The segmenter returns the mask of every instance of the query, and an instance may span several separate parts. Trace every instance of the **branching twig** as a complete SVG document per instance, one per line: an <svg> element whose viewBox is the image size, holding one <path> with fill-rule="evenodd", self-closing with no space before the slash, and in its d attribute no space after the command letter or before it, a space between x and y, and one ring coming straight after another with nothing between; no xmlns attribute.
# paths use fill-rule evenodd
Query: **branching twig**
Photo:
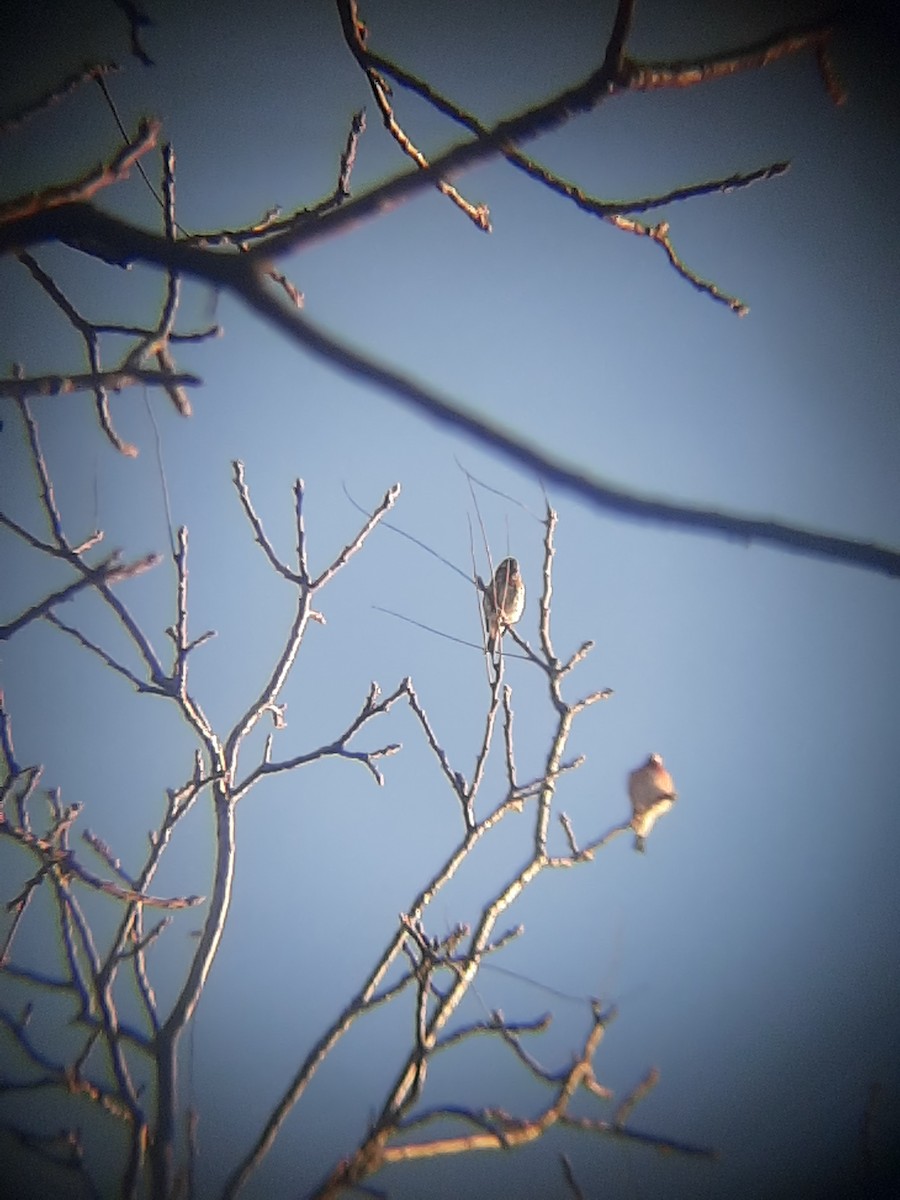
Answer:
<svg viewBox="0 0 900 1200"><path fill-rule="evenodd" d="M367 31L359 17L355 0L343 0L338 5L346 42L365 74L386 128L404 152L421 170L427 170L429 166L427 158L414 144L396 120L390 100L390 90L383 78L371 64L365 48ZM486 232L490 232L489 212L486 206L472 204L450 183L443 179L436 181L436 187L470 218L476 226Z"/></svg>
<svg viewBox="0 0 900 1200"><path fill-rule="evenodd" d="M253 507L246 482L243 462L236 460L232 461L233 479L241 504L254 531L256 541L262 548L274 569L288 581L296 583L301 581L298 575L281 562L264 531L261 520ZM302 481L298 481L300 493L302 494Z"/></svg>
<svg viewBox="0 0 900 1200"><path fill-rule="evenodd" d="M468 435L508 459L609 512L673 528L709 533L746 544L760 542L808 556L857 566L894 577L900 576L900 551L885 546L807 529L757 516L747 516L676 503L622 489L573 465L550 455L536 445L348 345L311 323L305 314L284 307L264 286L249 255L233 259L183 244L168 245L148 233L86 206L72 206L65 210L65 221L48 221L55 214L40 214L41 220L20 223L17 239L0 226L0 253L9 246L54 238L75 246L101 245L112 261L142 260L177 269L230 289L267 320L312 353L353 377L362 379L439 422Z"/></svg>
<svg viewBox="0 0 900 1200"><path fill-rule="evenodd" d="M371 751L358 751L349 749L347 744L365 723L374 717L388 712L397 700L408 694L405 680L388 696L378 701L379 688L374 684L358 715L338 738L331 743L287 759L273 762L265 758L246 778L234 785L234 799L239 800L261 777L293 770L324 758L337 757L359 762L368 769L380 787L384 785L384 778L375 763L380 759L397 753L402 747L398 744L391 744Z"/></svg>
<svg viewBox="0 0 900 1200"><path fill-rule="evenodd" d="M151 554L129 564L122 564L119 552L114 552L94 568L86 569L82 578L64 588L49 594L8 623L0 625L0 640L6 640L36 618L46 616L54 606L70 599L84 589L102 584L108 586L132 578L157 565L161 561L159 555Z"/></svg>
<svg viewBox="0 0 900 1200"><path fill-rule="evenodd" d="M117 899L151 907L175 910L198 906L203 902L203 897L195 896L164 898L143 894L131 887L124 886L98 877L76 860L72 851L54 848L47 840L25 830L16 828L8 822L0 822L0 835L6 835L19 844L35 852L43 864L44 869L53 869L63 878L74 876L97 892L102 892ZM17 902L12 901L6 906L11 910Z"/></svg>
<svg viewBox="0 0 900 1200"><path fill-rule="evenodd" d="M54 611L43 614L45 620L73 638L81 645L99 658L106 666L130 682L138 693L168 694L171 689L153 683L149 683L127 667L117 661L100 646L89 639L78 629L62 621Z"/></svg>

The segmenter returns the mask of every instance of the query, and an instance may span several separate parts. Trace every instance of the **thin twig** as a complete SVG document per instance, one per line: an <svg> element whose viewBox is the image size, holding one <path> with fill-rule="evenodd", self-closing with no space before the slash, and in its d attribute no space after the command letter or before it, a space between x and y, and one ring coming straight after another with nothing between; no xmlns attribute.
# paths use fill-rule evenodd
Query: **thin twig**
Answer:
<svg viewBox="0 0 900 1200"><path fill-rule="evenodd" d="M42 600L31 606L11 621L0 626L0 641L6 640L36 618L44 616L56 605L72 599L77 593L89 587L108 586L132 578L157 565L161 560L159 555L152 554L128 564L121 563L119 552L114 552L94 568L86 569L82 577L66 587L45 596Z"/></svg>
<svg viewBox="0 0 900 1200"><path fill-rule="evenodd" d="M142 120L130 142L113 156L107 164L99 164L83 175L67 183L53 186L41 192L15 198L0 205L0 224L10 223L55 208L89 200L100 190L126 178L135 162L155 146L162 124L155 120Z"/></svg>
<svg viewBox="0 0 900 1200"><path fill-rule="evenodd" d="M82 70L69 76L56 86L0 121L0 135L10 132L18 127L42 111L57 104L83 83L92 82L107 74L118 72L121 68L115 62L106 62L87 66Z"/></svg>
<svg viewBox="0 0 900 1200"><path fill-rule="evenodd" d="M203 381L194 374L182 372L156 371L134 367L63 376L58 374L32 377L17 377L0 378L0 396L22 398L32 396L59 396L101 387L116 391L137 385L158 386L168 390L173 386L186 387L199 386Z"/></svg>

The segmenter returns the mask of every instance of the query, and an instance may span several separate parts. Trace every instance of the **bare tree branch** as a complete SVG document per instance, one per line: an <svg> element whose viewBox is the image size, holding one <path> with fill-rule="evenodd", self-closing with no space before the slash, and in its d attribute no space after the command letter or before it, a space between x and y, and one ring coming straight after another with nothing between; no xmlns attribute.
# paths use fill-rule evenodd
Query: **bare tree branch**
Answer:
<svg viewBox="0 0 900 1200"><path fill-rule="evenodd" d="M741 47L723 51L698 59L667 62L641 62L626 56L624 63L624 87L633 90L656 90L664 88L687 88L722 79L740 72L762 69L786 57L811 50L818 55L820 47L829 43L833 32L833 21L816 20L778 33Z"/></svg>
<svg viewBox="0 0 900 1200"><path fill-rule="evenodd" d="M83 83L92 82L105 75L118 72L121 68L114 62L102 62L87 66L82 70L69 76L60 83L36 99L4 118L0 119L0 135L10 132L23 124L42 111L59 103Z"/></svg>
<svg viewBox="0 0 900 1200"><path fill-rule="evenodd" d="M602 60L586 78L545 101L489 127L424 82L371 51L355 0L336 0L347 44L364 72L387 129L417 167L350 199L350 178L366 119L353 117L331 195L284 218L273 209L248 229L187 236L176 220L174 151L163 150L162 235L142 230L86 202L126 174L157 143L158 124L145 121L120 152L70 183L19 198L0 208L0 253L15 253L43 292L84 341L87 372L28 378L16 367L0 389L18 402L36 475L36 502L50 532L40 537L1 513L0 522L37 554L64 561L79 574L75 582L37 602L0 630L0 641L40 617L67 634L133 687L171 704L192 736L192 764L166 796L136 862L126 867L100 835L82 834L110 878L84 867L69 841L80 805L63 805L59 789L38 793L42 768L17 763L9 717L0 692L0 836L18 847L33 874L12 884L0 971L76 1011L70 1023L79 1044L60 1062L44 1048L29 1004L18 1015L0 1008L0 1026L24 1058L28 1077L0 1080L0 1091L22 1095L46 1089L85 1099L119 1124L125 1150L117 1189L131 1200L144 1193L163 1200L191 1191L197 1152L197 1113L179 1106L179 1049L208 982L228 922L236 869L236 806L260 780L328 757L358 762L382 785L381 761L402 748L393 740L370 750L351 748L364 727L407 701L415 729L460 808L462 823L434 873L400 915L360 987L294 1069L289 1083L260 1115L259 1131L226 1182L223 1195L234 1198L259 1167L319 1068L355 1022L406 994L406 1039L366 1131L314 1192L328 1198L350 1188L374 1193L370 1180L384 1166L411 1160L527 1145L556 1127L576 1128L690 1156L711 1158L711 1150L630 1128L633 1111L659 1080L654 1067L619 1104L611 1118L571 1115L572 1100L608 1105L613 1094L595 1075L594 1058L615 1012L589 1001L590 1024L579 1047L559 1065L545 1065L529 1046L550 1027L551 1015L508 1022L499 1009L475 1024L453 1024L481 969L525 932L506 915L542 873L585 866L632 822L628 819L580 845L573 823L558 808L561 783L586 760L569 748L574 726L586 709L613 695L608 687L568 698L569 676L592 652L593 640L557 653L551 629L557 515L548 504L544 519L542 583L535 648L513 629L509 636L549 713L549 736L533 775L522 782L516 759L516 710L502 650L489 660L481 729L465 763L450 757L408 676L386 697L374 683L341 732L318 745L292 743L283 691L311 621L325 623L313 605L317 593L348 565L400 497L395 484L345 545L311 571L300 479L293 486L296 566L278 556L251 501L241 462L233 462L233 480L243 512L272 569L296 591L281 642L229 730L219 733L189 678L190 654L214 635L190 630L187 528L172 536L175 573L169 673L112 585L155 564L156 555L126 565L114 553L92 568L83 557L103 537L99 530L75 546L66 533L27 397L92 390L101 429L123 453L137 453L113 430L108 391L147 382L163 388L182 415L191 412L185 388L201 381L176 369L171 347L215 332L175 332L182 277L200 279L233 296L307 352L553 483L619 515L778 547L899 576L900 551L758 518L678 504L616 488L319 328L299 310L302 295L275 264L281 257L353 228L430 188L437 188L482 229L489 230L487 207L468 202L449 180L457 173L499 156L597 218L658 245L674 269L695 288L741 313L743 304L694 272L676 253L667 220L645 225L634 214L777 177L788 168L784 162L624 202L596 198L524 155L519 145L629 90L687 87L812 50L833 98L840 87L827 53L830 28L821 23L783 32L742 48L689 62L639 63L627 54L635 0L620 0ZM158 316L144 325L97 324L85 318L26 247L55 241L112 265L146 262L166 273ZM176 830L202 797L214 860L207 900L183 976L157 996L151 967L176 912L201 905L201 896L153 896L150 886ZM427 1108L430 1062L475 1037L503 1042L528 1082L550 1099L522 1104L522 1115L460 1103ZM444 934L436 934L433 902L481 844L515 812L525 831L525 861L496 877ZM395 116L389 77L467 129L467 139L429 161ZM135 671L55 614L54 607L85 589L94 590L143 663ZM55 924L56 970L33 970L12 960L23 929L45 906ZM50 1137L13 1131L44 1160L77 1171L91 1191L79 1134L73 1129ZM22 121L87 79L96 79L116 113L100 67L93 67L6 121ZM133 53L150 65L139 34L150 18L133 0L115 0L130 22ZM99 356L104 332L135 339L116 368L105 370ZM118 905L115 926L96 924L81 887ZM271 717L274 727L248 768L240 759L250 731ZM410 1140L431 1124L459 1121L462 1133ZM122 987L137 993L134 1024L119 1019ZM570 1194L583 1194L565 1155L562 1167ZM486 586L464 574L479 603ZM147 907L168 913L147 923Z"/></svg>
<svg viewBox="0 0 900 1200"><path fill-rule="evenodd" d="M43 229L36 241L56 237L74 246L88 236L102 239L106 253L172 266L229 288L304 348L345 373L368 382L438 422L462 432L547 481L589 501L605 511L674 528L711 533L746 545L757 541L808 556L852 565L893 577L900 576L900 551L886 546L804 528L758 516L746 516L667 501L622 489L548 454L535 445L413 379L359 351L313 324L303 313L284 307L257 276L247 255L237 260L178 243L161 250L156 238L85 206L74 205L62 211L70 228L65 233ZM0 252L10 231L0 227Z"/></svg>
<svg viewBox="0 0 900 1200"><path fill-rule="evenodd" d="M106 164L99 164L80 177L65 184L57 185L39 193L13 199L0 205L0 223L14 222L38 213L74 203L88 200L100 190L126 178L135 162L155 146L161 126L157 120L141 120L133 139Z"/></svg>
<svg viewBox="0 0 900 1200"><path fill-rule="evenodd" d="M157 565L161 561L159 555L151 554L130 564L121 564L120 553L116 551L101 562L97 567L90 569L79 579L66 587L51 593L9 622L0 625L0 641L6 640L36 618L47 615L54 606L73 598L78 592L101 583L110 585L132 578Z"/></svg>
<svg viewBox="0 0 900 1200"><path fill-rule="evenodd" d="M252 307L313 354L355 378L363 380L441 424L468 435L510 461L537 474L540 478L588 501L607 512L671 528L712 534L747 545L754 543L770 545L806 556L853 565L893 577L900 577L900 550L873 543L813 530L754 515L746 516L693 505L680 504L620 488L548 453L541 448L395 369L356 350L313 324L304 314L289 312L254 283L249 288Z"/></svg>
<svg viewBox="0 0 900 1200"><path fill-rule="evenodd" d="M116 391L129 387L141 385L162 387L167 390L173 386L190 387L201 385L202 379L190 373L178 373L171 371L155 371L139 368L115 369L90 374L56 375L0 379L0 395L9 397L56 396L103 387Z"/></svg>

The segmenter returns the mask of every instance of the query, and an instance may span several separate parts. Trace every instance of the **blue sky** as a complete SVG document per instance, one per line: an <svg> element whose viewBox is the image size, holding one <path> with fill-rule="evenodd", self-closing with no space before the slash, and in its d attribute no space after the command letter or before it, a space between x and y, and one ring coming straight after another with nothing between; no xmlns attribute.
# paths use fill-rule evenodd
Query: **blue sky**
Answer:
<svg viewBox="0 0 900 1200"><path fill-rule="evenodd" d="M497 962L578 997L603 996L620 1006L594 1065L620 1098L655 1064L662 1081L633 1117L635 1128L720 1149L714 1166L584 1135L555 1133L527 1150L396 1168L373 1182L399 1197L563 1193L557 1154L567 1152L586 1195L732 1197L849 1194L859 1172L858 1132L870 1085L884 1089L874 1128L880 1179L888 1178L900 1116L897 1035L900 1007L896 679L900 670L897 582L855 569L615 518L550 487L559 516L552 627L561 657L589 638L597 647L568 683L568 699L607 686L616 694L578 720L570 748L587 762L560 785L558 803L585 842L627 816L626 774L654 749L666 757L681 797L638 857L620 837L586 866L541 877L508 915L527 931ZM834 54L851 98L840 110L829 103L809 54L694 91L620 97L530 147L536 158L605 199L646 194L791 158L785 178L666 210L676 248L690 266L751 305L743 320L688 287L654 246L602 225L499 162L456 180L466 197L490 205L494 233L485 237L436 191L284 263L316 322L585 469L633 490L900 546L900 244L893 232L899 142L894 43L879 30L842 36ZM286 558L293 550L292 480L302 475L313 570L355 534L360 519L343 492L372 508L395 481L404 488L391 520L468 572L473 500L457 461L512 499L477 492L493 557L518 556L529 593L521 633L535 643L542 549L541 482L298 351L226 297L186 284L179 327L221 323L223 338L178 353L179 365L204 377L188 422L153 394L174 521L189 526L191 631L219 634L193 657L191 684L217 728L229 728L259 685L289 623L293 596L255 547L230 480L238 457L268 534ZM359 985L407 906L459 835L459 814L409 714L398 709L359 738L364 747L402 741L381 789L354 763L330 762L263 784L239 806L237 877L229 927L196 1019L192 1084L200 1107L200 1190L213 1195L323 1028ZM330 192L352 112L367 103L370 116L352 181L355 194L406 167L378 120L329 4L263 5L249 27L237 7L158 5L147 42L155 68L130 62L109 84L128 129L146 112L159 116L178 156L178 219L188 229L241 226L276 203L289 210ZM479 640L476 599L460 577L410 542L382 528L320 598L327 625L311 627L286 693L288 726L276 744L285 756L330 741L358 711L373 678L388 692L409 674L453 763L468 773L487 694L481 654L380 612L390 607L459 639ZM189 775L193 745L173 709L133 692L55 630L36 624L4 644L0 666L20 760L45 764L44 782L85 805L84 822L133 865L169 788ZM612 18L609 4L427 6L373 0L364 10L373 45L489 121L550 95L595 66ZM35 403L61 507L73 537L99 526L130 556L167 549L168 535L147 404L138 390L113 399L115 425L141 452L128 461L104 442L86 396ZM245 1195L302 1194L359 1138L393 1076L412 1024L408 1003L363 1022L322 1069ZM116 147L116 128L98 90L85 89L0 144L5 195L70 176ZM635 56L685 58L753 39L779 26L788 5L669 5L642 3L630 45ZM16 360L30 373L76 369L78 342L15 261L0 261L4 371ZM544 1100L507 1052L482 1040L434 1062L426 1100L534 1113ZM25 96L91 58L127 56L120 20L101 7L28 33L14 79ZM91 318L146 321L159 305L161 280L144 267L117 273L57 248L36 254ZM549 1067L564 1065L588 1029L588 1007L484 970L459 1020L499 1006L511 1020L554 1011L552 1030L531 1049ZM527 815L485 844L429 912L429 933L468 921L528 855ZM167 856L154 890L208 893L212 842L208 809L198 805ZM511 658L519 769L528 776L545 752L552 720L541 675ZM37 521L34 487L15 413L5 402L0 450L0 506L17 521ZM6 617L66 579L0 531ZM161 651L173 611L171 562L120 590ZM150 958L160 997L175 994L199 918L183 915ZM432 156L460 136L416 99L397 94L397 115ZM159 215L136 176L101 197L110 209L155 229ZM123 641L89 596L61 614L112 649ZM49 927L36 920L21 943L22 962L47 956ZM482 812L503 794L502 757L486 776ZM3 849L3 878L27 879L28 864ZM580 1115L612 1114L582 1097ZM47 1027L66 1018L44 1000Z"/></svg>

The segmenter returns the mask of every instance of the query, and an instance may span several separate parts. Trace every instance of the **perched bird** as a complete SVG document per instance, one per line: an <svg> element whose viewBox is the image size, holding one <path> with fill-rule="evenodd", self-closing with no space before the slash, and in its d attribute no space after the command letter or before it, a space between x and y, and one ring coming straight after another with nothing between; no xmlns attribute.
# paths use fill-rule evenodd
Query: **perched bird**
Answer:
<svg viewBox="0 0 900 1200"><path fill-rule="evenodd" d="M665 767L660 754L652 753L643 765L630 773L628 784L629 796L633 813L631 826L635 833L634 848L642 853L645 849L645 840L659 817L669 811L677 798L671 774Z"/></svg>
<svg viewBox="0 0 900 1200"><path fill-rule="evenodd" d="M483 607L489 647L495 650L506 628L518 622L522 615L525 603L525 587L519 569L518 561L513 557L508 557L501 562L494 573L493 580L485 587L483 597Z"/></svg>

